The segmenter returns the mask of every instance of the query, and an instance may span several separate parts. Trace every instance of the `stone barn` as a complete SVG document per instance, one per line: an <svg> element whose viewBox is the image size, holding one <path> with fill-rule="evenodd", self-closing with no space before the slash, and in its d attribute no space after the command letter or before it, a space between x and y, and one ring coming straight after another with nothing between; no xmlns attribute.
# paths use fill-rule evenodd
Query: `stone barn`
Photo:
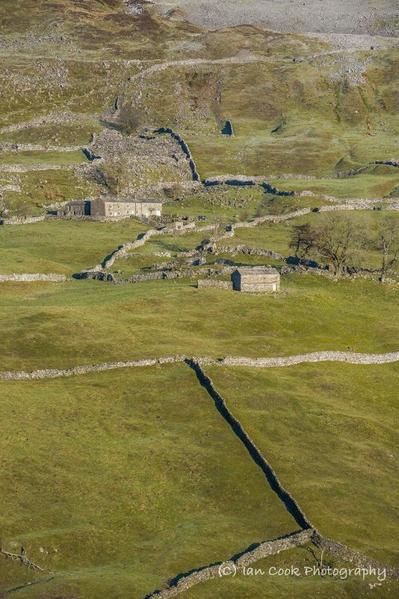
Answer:
<svg viewBox="0 0 399 599"><path fill-rule="evenodd" d="M276 269L262 266L256 266L252 267L241 267L236 269L231 275L233 290L237 291L254 293L277 292L280 288L280 274Z"/></svg>
<svg viewBox="0 0 399 599"><path fill-rule="evenodd" d="M74 200L69 202L61 209L57 211L57 216L77 217L90 216L90 200Z"/></svg>
<svg viewBox="0 0 399 599"><path fill-rule="evenodd" d="M91 204L91 215L95 217L102 217L114 219L130 217L147 218L154 217L160 217L162 213L162 202L158 200L138 200L125 198L107 197L94 200Z"/></svg>

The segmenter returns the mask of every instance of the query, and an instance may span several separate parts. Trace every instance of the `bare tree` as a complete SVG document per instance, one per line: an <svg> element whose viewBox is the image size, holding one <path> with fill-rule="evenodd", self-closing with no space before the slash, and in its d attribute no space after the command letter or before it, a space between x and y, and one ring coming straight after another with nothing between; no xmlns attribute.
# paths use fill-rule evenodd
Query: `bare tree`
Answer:
<svg viewBox="0 0 399 599"><path fill-rule="evenodd" d="M131 178L131 173L128 162L121 159L122 160L107 161L98 171L98 177L102 184L104 184L108 190L110 194L117 196L124 193L128 189Z"/></svg>
<svg viewBox="0 0 399 599"><path fill-rule="evenodd" d="M385 217L378 226L376 237L374 241L374 247L380 254L381 259L379 271L379 281L384 282L387 276L393 271L395 266L399 261L399 220L391 217Z"/></svg>
<svg viewBox="0 0 399 599"><path fill-rule="evenodd" d="M293 225L291 232L291 237L289 247L295 251L295 258L304 259L308 256L310 251L315 247L318 235L317 231L308 223L297 225Z"/></svg>
<svg viewBox="0 0 399 599"><path fill-rule="evenodd" d="M128 135L132 135L136 133L142 126L144 121L144 116L141 110L137 109L132 106L124 104L119 110L117 118L117 124L120 131Z"/></svg>
<svg viewBox="0 0 399 599"><path fill-rule="evenodd" d="M325 225L317 229L317 237L316 246L320 255L327 260L332 267L335 276L338 277L342 275L345 269L352 258L353 252L358 242L353 225L346 217L340 216L331 216Z"/></svg>
<svg viewBox="0 0 399 599"><path fill-rule="evenodd" d="M2 194L0 192L0 219L5 217L7 213L7 208L6 203L4 199Z"/></svg>

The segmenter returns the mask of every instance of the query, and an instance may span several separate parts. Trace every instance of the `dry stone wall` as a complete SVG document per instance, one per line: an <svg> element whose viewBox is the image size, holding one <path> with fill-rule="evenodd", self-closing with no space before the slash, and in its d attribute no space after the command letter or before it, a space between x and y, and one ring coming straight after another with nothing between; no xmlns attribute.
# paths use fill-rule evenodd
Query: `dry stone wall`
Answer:
<svg viewBox="0 0 399 599"><path fill-rule="evenodd" d="M31 371L6 371L0 372L0 380L30 380L52 378L60 378L99 372L110 370L159 365L174 363L183 363L190 359L202 366L241 366L259 368L268 368L290 366L305 363L328 362L344 362L352 364L376 365L399 362L399 351L387 353L373 354L346 352L323 351L284 357L257 358L237 357L226 357L222 358L175 355L157 358L153 358L124 361L109 362L77 366L63 369L46 369Z"/></svg>
<svg viewBox="0 0 399 599"><path fill-rule="evenodd" d="M155 133L164 134L169 134L179 145L181 149L187 158L192 176L193 181L200 181L200 176L195 162L193 156L189 147L182 137L182 136L170 128L160 127L162 128L157 129Z"/></svg>
<svg viewBox="0 0 399 599"><path fill-rule="evenodd" d="M223 397L219 394L210 378L205 373L201 365L194 360L187 360L187 364L194 370L201 385L207 392L214 401L217 409L246 448L252 459L263 472L267 481L271 488L277 495L284 505L287 510L302 529L315 529L294 498L283 486L276 473L245 430L229 409Z"/></svg>
<svg viewBox="0 0 399 599"><path fill-rule="evenodd" d="M357 567L384 570L387 577L397 579L399 578L399 568L389 566L382 564L376 560L365 555L337 541L321 536L319 533L315 531L312 536L312 542L317 546L326 551L340 560L350 563Z"/></svg>
<svg viewBox="0 0 399 599"><path fill-rule="evenodd" d="M147 595L146 599L168 599L186 591L196 585L212 579L220 577L222 573L227 571L240 573L242 569L259 560L299 546L303 546L310 542L312 534L312 530L306 530L261 543L241 554L240 557L201 568L195 570L186 574L182 574L176 577L170 583L165 589L159 590Z"/></svg>
<svg viewBox="0 0 399 599"><path fill-rule="evenodd" d="M218 253L239 254L252 255L257 256L261 256L271 258L277 260L283 260L286 258L278 253L272 250L260 248L252 247L244 245L230 246L220 246L218 245L216 249Z"/></svg>
<svg viewBox="0 0 399 599"><path fill-rule="evenodd" d="M0 274L0 282L32 282L39 281L60 282L64 282L68 279L65 275L52 273L46 274L35 273L31 274Z"/></svg>
<svg viewBox="0 0 399 599"><path fill-rule="evenodd" d="M197 287L200 288L215 288L227 290L232 290L232 283L228 281L221 281L209 279L200 279L197 283Z"/></svg>
<svg viewBox="0 0 399 599"><path fill-rule="evenodd" d="M15 217L7 219L0 219L0 225L16 225L31 224L44 221L46 219L46 215L39 215L41 216L29 217Z"/></svg>
<svg viewBox="0 0 399 599"><path fill-rule="evenodd" d="M344 362L354 364L382 364L395 362L399 361L399 351L381 354L367 354L352 352L328 351L322 351L284 357L264 358L226 357L218 361L218 364L225 366L245 366L257 368L285 367L305 363L332 362Z"/></svg>

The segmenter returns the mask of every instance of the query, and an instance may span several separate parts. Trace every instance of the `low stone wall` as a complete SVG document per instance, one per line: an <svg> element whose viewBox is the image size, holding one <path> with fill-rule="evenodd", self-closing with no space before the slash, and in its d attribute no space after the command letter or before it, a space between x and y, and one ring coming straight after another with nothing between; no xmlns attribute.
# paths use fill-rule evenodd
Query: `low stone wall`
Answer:
<svg viewBox="0 0 399 599"><path fill-rule="evenodd" d="M315 352L284 357L262 358L226 357L218 361L218 364L224 366L245 366L257 368L285 367L305 363L330 362L344 362L354 364L382 364L395 362L399 361L399 351L381 354L367 354L352 352L328 351Z"/></svg>
<svg viewBox="0 0 399 599"><path fill-rule="evenodd" d="M0 380L37 380L59 378L67 378L73 376L104 372L104 371L140 367L144 367L177 363L184 363L186 356L176 355L174 356L167 356L158 358L154 358L125 361L108 362L97 364L91 364L62 369L43 369L30 372L23 371L15 372L8 371L4 372L0 372Z"/></svg>
<svg viewBox="0 0 399 599"><path fill-rule="evenodd" d="M116 283L116 280L113 274L98 270L93 269L89 270L80 272L73 275L73 278L79 280L95 280L112 283Z"/></svg>
<svg viewBox="0 0 399 599"><path fill-rule="evenodd" d="M384 165L396 167L399 167L399 161L397 161L392 159L390 160L378 160L374 161L374 164L379 165Z"/></svg>
<svg viewBox="0 0 399 599"><path fill-rule="evenodd" d="M312 530L306 530L261 543L240 554L240 557L221 562L200 568L188 573L179 575L174 578L165 589L156 591L148 595L145 599L168 599L186 591L197 584L219 577L228 571L232 574L241 572L243 568L259 560L299 546L303 546L310 542L312 534Z"/></svg>
<svg viewBox="0 0 399 599"><path fill-rule="evenodd" d="M276 223L284 222L302 216L309 214L313 211L311 208L301 208L288 213L272 215L268 215L257 217L252 220L239 222L234 225L234 229L241 228L251 228L267 222Z"/></svg>
<svg viewBox="0 0 399 599"><path fill-rule="evenodd" d="M73 164L66 164L48 163L44 164L42 163L22 164L24 163L17 164L13 164L0 164L0 172L7 173L24 173L34 171L61 170L74 170L79 163ZM82 158L83 161L83 155Z"/></svg>
<svg viewBox="0 0 399 599"><path fill-rule="evenodd" d="M60 282L64 282L68 279L65 275L52 273L46 274L35 273L31 274L14 274L4 274L0 275L0 282L30 282L41 281Z"/></svg>
<svg viewBox="0 0 399 599"><path fill-rule="evenodd" d="M214 253L242 254L249 255L261 256L270 258L278 260L283 260L286 258L284 256L272 250L260 248L252 247L244 245L239 245L235 246L216 246Z"/></svg>
<svg viewBox="0 0 399 599"><path fill-rule="evenodd" d="M176 132L170 128L160 127L162 128L157 129L155 133L164 134L169 134L179 145L184 154L186 155L192 175L193 181L200 181L200 176L195 162L193 156L189 147L182 137Z"/></svg>
<svg viewBox="0 0 399 599"><path fill-rule="evenodd" d="M349 352L325 352L324 351L285 357L256 358L238 357L229 357L219 358L199 356L189 358L183 355L178 355L140 360L120 361L86 365L62 369L46 369L29 372L23 371L12 371L0 372L0 380L30 380L48 378L58 378L103 371L128 368L140 366L149 366L172 363L182 363L189 359L201 365L220 366L238 366L268 368L296 365L302 363L325 362L345 362L353 364L372 364L377 365L381 364L399 362L399 351L379 354L365 354Z"/></svg>
<svg viewBox="0 0 399 599"><path fill-rule="evenodd" d="M295 191L282 191L267 182L264 177L254 176L256 177L250 177L242 175L232 176L234 175L223 175L205 179L203 183L207 187L211 187L220 185L224 185L238 187L249 187L258 185L262 187L266 193L267 193L279 196L295 196Z"/></svg>
<svg viewBox="0 0 399 599"><path fill-rule="evenodd" d="M0 143L0 152L14 153L23 152L60 152L64 153L80 151L82 147L78 145L72 146L59 146L50 144L46 145L41 144L21 143L3 142L5 143Z"/></svg>
<svg viewBox="0 0 399 599"><path fill-rule="evenodd" d="M339 542L322 536L315 531L312 536L312 542L317 546L339 559L343 561L352 563L355 567L384 570L387 577L397 579L399 578L399 568L385 565Z"/></svg>
<svg viewBox="0 0 399 599"><path fill-rule="evenodd" d="M227 290L232 290L232 283L228 281L223 281L208 279L201 279L197 281L197 287L200 288L215 288Z"/></svg>
<svg viewBox="0 0 399 599"><path fill-rule="evenodd" d="M110 268L118 258L126 257L137 248L142 246L153 236L173 234L182 235L191 232L204 232L216 229L216 225L206 225L197 227L195 223L189 223L189 226L183 226L182 228L178 228L177 223L170 226L166 226L156 229L150 229L143 233L139 233L134 241L125 243L116 249L99 264L92 269L94 271L98 271Z"/></svg>
<svg viewBox="0 0 399 599"><path fill-rule="evenodd" d="M162 231L154 229L150 229L143 233L139 233L134 241L125 243L118 248L111 254L104 259L101 264L96 266L94 270L107 269L111 267L118 258L124 257L130 252L137 248L143 246L152 236L163 233Z"/></svg>
<svg viewBox="0 0 399 599"><path fill-rule="evenodd" d="M186 364L191 367L197 376L199 382L213 400L217 409L243 444L254 462L262 471L268 483L284 505L288 512L302 529L314 529L312 524L291 494L282 485L276 473L237 419L229 409L224 399L216 389L212 381L205 373L200 363L194 360L186 360Z"/></svg>
<svg viewBox="0 0 399 599"><path fill-rule="evenodd" d="M30 224L43 221L46 220L46 215L39 215L41 216L23 217L14 217L6 219L0 219L0 225L17 225Z"/></svg>

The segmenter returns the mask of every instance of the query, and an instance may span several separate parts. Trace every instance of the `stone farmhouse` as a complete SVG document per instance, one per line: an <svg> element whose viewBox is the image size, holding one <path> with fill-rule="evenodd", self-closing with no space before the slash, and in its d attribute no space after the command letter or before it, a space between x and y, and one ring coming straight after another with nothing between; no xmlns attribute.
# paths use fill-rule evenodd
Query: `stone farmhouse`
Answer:
<svg viewBox="0 0 399 599"><path fill-rule="evenodd" d="M100 218L119 219L132 216L139 218L159 217L162 213L162 202L158 200L139 200L124 198L106 197L93 200L79 200L69 202L62 210L58 212L58 216L73 216L77 217L90 216L94 218Z"/></svg>
<svg viewBox="0 0 399 599"><path fill-rule="evenodd" d="M147 217L161 216L162 212L162 202L158 200L138 200L119 198L101 198L91 202L91 215L109 218L122 218L130 216L149 218Z"/></svg>
<svg viewBox="0 0 399 599"><path fill-rule="evenodd" d="M256 266L254 267L241 267L236 269L231 276L233 290L244 292L260 293L269 292L277 292L280 288L280 274L276 269L262 266Z"/></svg>

